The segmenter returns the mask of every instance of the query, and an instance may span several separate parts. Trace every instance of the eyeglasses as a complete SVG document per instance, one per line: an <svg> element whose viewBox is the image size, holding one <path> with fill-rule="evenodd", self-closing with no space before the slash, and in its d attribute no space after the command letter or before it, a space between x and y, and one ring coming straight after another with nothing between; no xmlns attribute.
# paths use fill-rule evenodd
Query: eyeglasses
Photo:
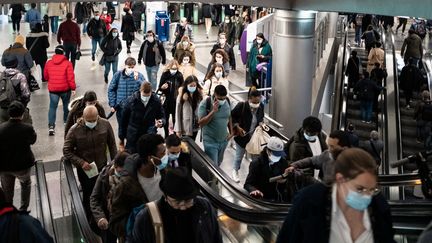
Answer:
<svg viewBox="0 0 432 243"><path fill-rule="evenodd" d="M175 199L173 199L167 196L166 199L169 204L174 207L184 207L188 208L193 206L194 204L194 199L183 200L179 201Z"/></svg>
<svg viewBox="0 0 432 243"><path fill-rule="evenodd" d="M376 187L375 188L371 188L371 189L363 187L364 186L354 184L355 191L360 194L366 195L370 195L374 196L380 193L380 189Z"/></svg>

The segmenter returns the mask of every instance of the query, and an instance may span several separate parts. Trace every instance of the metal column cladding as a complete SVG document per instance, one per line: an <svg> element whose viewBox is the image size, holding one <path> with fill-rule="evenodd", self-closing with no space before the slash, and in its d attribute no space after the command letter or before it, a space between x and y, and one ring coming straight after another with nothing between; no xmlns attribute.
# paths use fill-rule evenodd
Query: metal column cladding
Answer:
<svg viewBox="0 0 432 243"><path fill-rule="evenodd" d="M276 10L274 18L273 53L273 90L272 105L270 109L272 118L283 124L285 128L283 132L286 136L291 136L297 128L301 126L303 119L311 114L311 100L312 90L313 66L313 42L315 27L315 13L308 11L294 11Z"/></svg>

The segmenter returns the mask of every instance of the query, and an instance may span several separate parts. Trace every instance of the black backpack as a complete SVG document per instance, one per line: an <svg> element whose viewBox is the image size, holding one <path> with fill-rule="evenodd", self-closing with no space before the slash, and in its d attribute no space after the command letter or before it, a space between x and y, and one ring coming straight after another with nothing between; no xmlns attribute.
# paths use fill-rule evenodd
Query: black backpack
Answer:
<svg viewBox="0 0 432 243"><path fill-rule="evenodd" d="M426 102L423 107L422 112L422 119L425 121L432 121L432 102L428 101L430 102Z"/></svg>
<svg viewBox="0 0 432 243"><path fill-rule="evenodd" d="M17 96L11 77L9 76L4 72L0 74L0 107L3 108L7 108L10 104L12 101L17 100Z"/></svg>

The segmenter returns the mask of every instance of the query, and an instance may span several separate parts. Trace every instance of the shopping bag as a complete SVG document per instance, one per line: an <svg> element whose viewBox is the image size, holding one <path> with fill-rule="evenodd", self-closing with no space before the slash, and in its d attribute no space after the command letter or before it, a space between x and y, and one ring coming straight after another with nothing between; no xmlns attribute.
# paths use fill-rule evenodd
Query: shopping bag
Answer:
<svg viewBox="0 0 432 243"><path fill-rule="evenodd" d="M246 146L245 148L246 150L249 154L258 155L261 153L264 147L263 145L267 144L268 141L270 137L268 133L264 130L262 126L257 126L249 142Z"/></svg>
<svg viewBox="0 0 432 243"><path fill-rule="evenodd" d="M33 67L31 69L31 73L33 77L34 77L36 81L38 81L42 80L41 71L41 66L39 65L35 65L37 64L33 63Z"/></svg>
<svg viewBox="0 0 432 243"><path fill-rule="evenodd" d="M31 92L35 91L40 89L40 87L37 81L33 75L31 73L29 76L29 88Z"/></svg>

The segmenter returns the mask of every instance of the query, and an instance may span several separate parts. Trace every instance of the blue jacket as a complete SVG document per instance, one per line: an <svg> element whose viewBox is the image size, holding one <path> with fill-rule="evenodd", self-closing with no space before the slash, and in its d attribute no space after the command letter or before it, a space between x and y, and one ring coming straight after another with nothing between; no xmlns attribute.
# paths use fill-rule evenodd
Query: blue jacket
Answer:
<svg viewBox="0 0 432 243"><path fill-rule="evenodd" d="M319 183L307 187L299 192L294 199L293 205L290 209L289 213L283 224L278 236L276 243L328 243L330 238L331 216L332 204L331 197L332 187ZM374 196L368 210L370 217L373 234L374 242L395 243L390 208L385 198L380 193L376 196Z"/></svg>
<svg viewBox="0 0 432 243"><path fill-rule="evenodd" d="M119 134L119 137L122 141L125 137L127 139L126 148L132 153L136 152L136 144L138 140L142 135L152 133L156 134L157 130L155 126L155 120L161 119L165 124L165 117L164 110L160 101L158 97L154 94L151 95L151 97L146 106L142 103L140 92L138 91L129 97L125 103L122 116L122 119L120 123L122 125L121 134Z"/></svg>
<svg viewBox="0 0 432 243"><path fill-rule="evenodd" d="M25 16L25 21L29 23L30 24L30 28L33 29L37 23L41 23L41 15L39 11L35 9L31 9L29 10L28 10Z"/></svg>
<svg viewBox="0 0 432 243"><path fill-rule="evenodd" d="M32 242L49 243L54 242L52 238L44 229L39 221L31 216L26 212L18 212L15 207L1 207L0 211L5 212L0 214L0 242L10 242L9 240L13 239L12 234L17 231L18 235L19 235L17 240L13 240L13 242L22 243L34 243ZM14 224L12 222L14 214L19 221L19 226L16 228L14 228ZM12 208L12 211L8 211L11 209ZM3 210L7 210L6 212Z"/></svg>
<svg viewBox="0 0 432 243"><path fill-rule="evenodd" d="M120 104L124 101L135 92L138 91L141 85L145 80L144 75L138 72L138 79L136 80L134 79L134 75L128 76L126 75L124 69L115 73L110 83L108 90L108 102L110 107L119 108L117 107L123 104Z"/></svg>

